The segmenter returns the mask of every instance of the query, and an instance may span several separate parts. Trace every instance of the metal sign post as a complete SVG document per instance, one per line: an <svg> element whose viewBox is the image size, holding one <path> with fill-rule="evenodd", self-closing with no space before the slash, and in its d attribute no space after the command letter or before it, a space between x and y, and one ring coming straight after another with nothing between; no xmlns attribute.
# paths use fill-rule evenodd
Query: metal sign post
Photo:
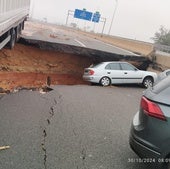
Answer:
<svg viewBox="0 0 170 169"><path fill-rule="evenodd" d="M70 10L68 10L66 21L66 25L67 27L69 15L72 15L73 16L74 11Z"/></svg>
<svg viewBox="0 0 170 169"><path fill-rule="evenodd" d="M103 26L102 31L102 35L100 36L103 36L103 34L106 22L106 18L102 18L100 13L97 11L94 13L87 11L86 10L86 9L81 10L79 9L75 9L75 11L69 10L68 11L67 17L66 20L66 26L68 23L68 19L71 14L74 18L81 19L87 21L89 21L94 22L94 26L95 28L95 23L103 22L104 23ZM86 22L85 23L86 25Z"/></svg>

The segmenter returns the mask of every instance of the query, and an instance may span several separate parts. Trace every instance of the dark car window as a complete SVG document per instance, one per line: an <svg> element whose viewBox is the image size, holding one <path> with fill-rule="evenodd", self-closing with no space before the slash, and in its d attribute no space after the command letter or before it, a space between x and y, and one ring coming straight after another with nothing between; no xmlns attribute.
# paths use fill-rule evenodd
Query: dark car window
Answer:
<svg viewBox="0 0 170 169"><path fill-rule="evenodd" d="M136 70L136 68L129 64L123 63L121 63L121 66L123 70L134 70L132 71Z"/></svg>
<svg viewBox="0 0 170 169"><path fill-rule="evenodd" d="M105 68L105 69L114 70L120 70L121 68L120 69L120 64L118 63L109 63Z"/></svg>

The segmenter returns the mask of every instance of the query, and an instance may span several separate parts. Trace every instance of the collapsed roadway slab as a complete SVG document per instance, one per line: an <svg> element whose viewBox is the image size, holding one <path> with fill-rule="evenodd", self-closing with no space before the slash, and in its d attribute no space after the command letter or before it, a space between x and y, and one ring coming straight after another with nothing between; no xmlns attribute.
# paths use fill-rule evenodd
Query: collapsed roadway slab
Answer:
<svg viewBox="0 0 170 169"><path fill-rule="evenodd" d="M19 43L26 45L34 46L43 50L47 50L56 51L64 53L79 55L90 58L92 60L93 64L105 61L126 61L131 63L137 67L138 69L145 70L148 68L151 63L151 61L148 57L139 55L131 54L133 55L126 55L114 53L109 52L98 49L87 48L79 46L75 46L75 45L59 43L46 41L33 39L22 37L19 42Z"/></svg>

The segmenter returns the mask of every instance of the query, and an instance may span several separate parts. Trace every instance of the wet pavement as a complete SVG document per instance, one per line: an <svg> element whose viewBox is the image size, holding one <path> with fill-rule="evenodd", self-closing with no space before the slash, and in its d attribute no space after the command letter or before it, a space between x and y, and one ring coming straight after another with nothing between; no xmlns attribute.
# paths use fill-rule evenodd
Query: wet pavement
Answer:
<svg viewBox="0 0 170 169"><path fill-rule="evenodd" d="M144 89L137 86L133 87L118 86L106 87L81 85L73 86L53 86L53 90L43 94L37 91L31 91L23 90L0 97L0 131L1 135L0 140L0 146L10 146L10 148L5 150L0 151L0 169L25 169L29 168L34 169L112 169L141 169L145 168L144 164L128 162L132 159L138 158L129 147L128 140L131 121L138 108L141 95Z"/></svg>

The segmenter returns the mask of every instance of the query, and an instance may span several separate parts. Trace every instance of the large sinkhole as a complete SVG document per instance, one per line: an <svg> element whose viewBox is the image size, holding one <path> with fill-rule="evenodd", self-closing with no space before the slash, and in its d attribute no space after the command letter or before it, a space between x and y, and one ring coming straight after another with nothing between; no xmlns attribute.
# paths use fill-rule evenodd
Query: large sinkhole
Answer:
<svg viewBox="0 0 170 169"><path fill-rule="evenodd" d="M122 60L130 62L136 66L141 69L146 69L150 62L147 58L143 57L125 56L118 55L100 51L71 46L39 41L21 39L19 43L15 45L14 49L11 50L7 49L0 50L0 92L6 90L12 90L16 88L24 87L28 88L32 87L41 88L48 85L49 82L51 86L52 85L66 85L87 84L87 82L84 82L82 78L84 68L88 67L89 65L103 61L111 61Z"/></svg>

